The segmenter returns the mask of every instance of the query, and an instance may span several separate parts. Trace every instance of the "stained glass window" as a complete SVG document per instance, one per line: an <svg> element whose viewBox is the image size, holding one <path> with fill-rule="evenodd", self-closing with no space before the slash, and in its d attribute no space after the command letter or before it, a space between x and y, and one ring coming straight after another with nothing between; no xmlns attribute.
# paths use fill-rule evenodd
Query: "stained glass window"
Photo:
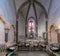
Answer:
<svg viewBox="0 0 60 56"><path fill-rule="evenodd" d="M29 18L28 25L28 32L30 33L35 31L35 21L32 17L30 20Z"/></svg>

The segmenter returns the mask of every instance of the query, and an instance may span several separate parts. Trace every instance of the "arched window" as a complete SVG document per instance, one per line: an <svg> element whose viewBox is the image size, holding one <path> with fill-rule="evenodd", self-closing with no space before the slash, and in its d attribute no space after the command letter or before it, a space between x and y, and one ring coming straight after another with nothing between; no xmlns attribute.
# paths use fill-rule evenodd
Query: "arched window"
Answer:
<svg viewBox="0 0 60 56"><path fill-rule="evenodd" d="M35 19L31 17L30 19L29 17L28 24L28 32L29 36L33 36L32 35L34 36L35 32Z"/></svg>

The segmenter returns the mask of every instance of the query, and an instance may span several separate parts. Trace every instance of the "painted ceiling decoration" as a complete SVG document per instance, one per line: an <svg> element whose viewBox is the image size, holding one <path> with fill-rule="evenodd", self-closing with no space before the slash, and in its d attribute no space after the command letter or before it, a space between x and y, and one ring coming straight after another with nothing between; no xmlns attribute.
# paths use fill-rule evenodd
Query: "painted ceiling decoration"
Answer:
<svg viewBox="0 0 60 56"><path fill-rule="evenodd" d="M20 1L21 4L20 4L20 6L18 7L18 9L17 9L17 15L19 15L25 18L25 19L28 18L28 15L29 17L33 16L34 18L39 18L41 14L41 13L44 13L46 18L48 18L48 13L44 5L43 5L43 3L40 2L40 0L22 0ZM15 0L15 3L17 1L19 2L18 0ZM16 4L18 6L17 3ZM33 8L31 9L31 7ZM33 11L31 11L32 9ZM29 13L31 14L29 15ZM24 2L21 2L24 1ZM49 1L50 1L50 0ZM50 2L49 3L50 3ZM30 12L31 12L31 13Z"/></svg>

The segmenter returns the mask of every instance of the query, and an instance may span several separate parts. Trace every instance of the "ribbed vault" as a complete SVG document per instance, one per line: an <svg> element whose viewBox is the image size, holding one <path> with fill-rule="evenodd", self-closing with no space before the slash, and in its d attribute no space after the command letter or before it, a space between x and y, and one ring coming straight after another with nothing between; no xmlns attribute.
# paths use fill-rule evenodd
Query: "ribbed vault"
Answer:
<svg viewBox="0 0 60 56"><path fill-rule="evenodd" d="M27 19L28 15L29 15L30 7L33 7L34 12L35 16L35 18L39 18L41 13L44 13L46 17L48 17L47 12L45 8L41 3L36 0L28 0L24 2L19 8L17 12L17 15L20 15L26 19ZM33 12L32 11L32 13L33 13Z"/></svg>

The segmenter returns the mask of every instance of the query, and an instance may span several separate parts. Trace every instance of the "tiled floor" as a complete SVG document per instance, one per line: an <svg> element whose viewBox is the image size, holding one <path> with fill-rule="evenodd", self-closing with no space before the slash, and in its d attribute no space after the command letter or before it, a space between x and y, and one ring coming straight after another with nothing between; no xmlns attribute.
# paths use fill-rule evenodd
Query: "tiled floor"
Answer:
<svg viewBox="0 0 60 56"><path fill-rule="evenodd" d="M40 51L22 51L20 52L16 52L19 53L15 56L48 56L48 54L44 52Z"/></svg>

